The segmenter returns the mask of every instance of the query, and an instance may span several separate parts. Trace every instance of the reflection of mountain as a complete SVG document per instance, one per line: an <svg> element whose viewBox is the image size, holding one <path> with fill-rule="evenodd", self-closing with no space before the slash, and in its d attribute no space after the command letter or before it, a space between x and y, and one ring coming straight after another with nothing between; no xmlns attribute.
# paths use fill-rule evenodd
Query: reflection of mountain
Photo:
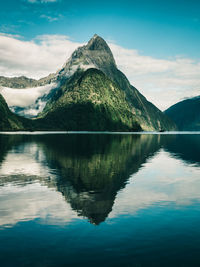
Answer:
<svg viewBox="0 0 200 267"><path fill-rule="evenodd" d="M50 187L54 187L61 192L67 201L78 214L87 217L93 224L98 224L105 220L112 209L117 193L120 189L124 188L131 174L136 173L148 157L152 156L159 148L159 135L105 135L99 134L93 135L52 135L30 136L6 136L7 143L12 143L16 151L25 148L38 163L45 168L48 167L51 171L55 173L57 178L53 181L50 179L44 179L42 182L47 184ZM31 179L42 179L36 172L34 177L33 175ZM16 144L12 141L16 137ZM20 179L25 179L25 177L20 176ZM40 157L41 153L46 157ZM6 177L5 182L7 181L8 177Z"/></svg>
<svg viewBox="0 0 200 267"><path fill-rule="evenodd" d="M190 164L193 164L200 165L200 153L199 155L200 147L200 135L196 134L182 134L180 135L171 135L162 137L163 141L163 145L165 149L177 158L179 158L184 161Z"/></svg>
<svg viewBox="0 0 200 267"><path fill-rule="evenodd" d="M43 144L43 148L48 162L51 168L58 169L60 174L57 183L57 188L65 197L67 201L71 204L72 208L78 212L78 214L89 218L92 223L97 224L105 220L112 208L117 192L125 186L130 175L138 171L142 164L151 155L159 149L158 136L149 136L145 135L141 136L103 135L71 135L67 137L62 135L60 142L58 143L54 136L50 136Z"/></svg>
<svg viewBox="0 0 200 267"><path fill-rule="evenodd" d="M14 146L18 145L19 143L23 141L22 136L18 135L19 136L8 135L4 135L0 134L0 165L1 167L1 163L5 158L6 156L8 151Z"/></svg>
<svg viewBox="0 0 200 267"><path fill-rule="evenodd" d="M72 209L80 215L88 218L91 223L98 224L104 221L112 209L117 193L124 188L130 176L138 171L149 157L153 156L157 152L161 146L170 153L173 157L181 159L188 163L200 165L199 155L200 145L200 139L199 135L131 135L87 134L74 134L60 135L0 135L0 183L2 186L8 183L17 183L20 187L32 181L39 181L42 185L46 184L50 188L54 188L63 195L67 202L71 205Z"/></svg>

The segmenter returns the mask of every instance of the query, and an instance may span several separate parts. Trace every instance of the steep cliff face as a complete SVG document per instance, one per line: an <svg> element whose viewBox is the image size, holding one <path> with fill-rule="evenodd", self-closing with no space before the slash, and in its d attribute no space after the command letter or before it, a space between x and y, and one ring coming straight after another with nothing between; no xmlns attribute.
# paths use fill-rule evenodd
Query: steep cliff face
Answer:
<svg viewBox="0 0 200 267"><path fill-rule="evenodd" d="M166 110L165 113L167 115L177 124L179 130L199 131L200 129L200 96L196 96L198 97L191 98L177 103Z"/></svg>

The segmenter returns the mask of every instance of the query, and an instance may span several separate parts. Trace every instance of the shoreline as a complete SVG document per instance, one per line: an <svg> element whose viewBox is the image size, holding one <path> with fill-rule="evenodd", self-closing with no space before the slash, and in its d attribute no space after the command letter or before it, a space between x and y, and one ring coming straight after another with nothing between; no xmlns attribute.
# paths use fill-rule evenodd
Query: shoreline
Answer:
<svg viewBox="0 0 200 267"><path fill-rule="evenodd" d="M119 132L101 131L0 131L0 134L3 135L38 135L57 134L111 134L128 135L132 134L137 135L145 135L149 134L158 135L171 135L194 134L200 134L200 131L173 131L159 132L153 131L129 132Z"/></svg>

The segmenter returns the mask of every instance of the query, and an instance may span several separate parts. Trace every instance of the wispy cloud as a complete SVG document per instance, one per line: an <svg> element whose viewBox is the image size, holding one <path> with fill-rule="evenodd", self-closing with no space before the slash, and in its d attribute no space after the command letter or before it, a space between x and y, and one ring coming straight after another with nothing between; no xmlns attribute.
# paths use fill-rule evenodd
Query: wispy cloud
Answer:
<svg viewBox="0 0 200 267"><path fill-rule="evenodd" d="M58 21L58 20L62 18L62 15L55 16L55 17L48 15L43 14L39 17L42 18L43 18L49 21L50 22Z"/></svg>
<svg viewBox="0 0 200 267"><path fill-rule="evenodd" d="M71 54L80 44L80 43L71 42L67 36L57 35L47 35L37 36L34 40L30 41L24 41L10 35L0 34L0 75L7 76L19 76L24 75L29 77L38 78L45 76L52 72L54 72L58 69L61 68L64 63Z"/></svg>
<svg viewBox="0 0 200 267"><path fill-rule="evenodd" d="M33 4L36 3L49 3L56 2L59 0L28 0L26 1Z"/></svg>
<svg viewBox="0 0 200 267"><path fill-rule="evenodd" d="M200 95L200 61L181 57L176 57L169 59L159 59L142 55L139 51L132 49L126 49L111 42L109 44L116 60L118 66L127 76L132 84L137 88L147 97L147 99L163 110L180 100L186 97ZM0 75L7 76L17 76L24 75L29 77L38 78L45 76L52 72L54 72L60 68L75 49L82 44L71 41L66 35L45 35L39 36L31 41L27 41L21 40L15 36L2 34L0 37Z"/></svg>

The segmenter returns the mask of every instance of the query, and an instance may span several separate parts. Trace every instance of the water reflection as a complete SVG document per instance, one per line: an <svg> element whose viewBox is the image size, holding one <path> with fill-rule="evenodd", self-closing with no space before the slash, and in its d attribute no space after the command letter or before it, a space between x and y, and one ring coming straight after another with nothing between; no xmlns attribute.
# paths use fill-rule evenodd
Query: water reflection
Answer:
<svg viewBox="0 0 200 267"><path fill-rule="evenodd" d="M120 189L124 188L131 174L136 173L148 158L152 156L159 148L160 136L136 136L130 135L126 136L118 135L97 135L69 135L13 136L0 136L1 152L0 183L6 193L8 185L12 187L15 193L19 190L19 186L26 186L28 192L35 189L33 184L30 189L30 183L38 183L46 188L46 192L53 193L48 189L50 188L62 193L65 200L70 203L71 207L80 216L87 217L91 223L98 224L104 221L112 209L117 193ZM40 206L40 211L42 203L50 203L41 209L45 209L52 206L52 202L50 195L46 200L36 204ZM30 198L34 198L38 199L38 195L32 195L28 194L23 196L25 202L29 202ZM36 187L39 191L44 189ZM31 217L29 213L27 217ZM39 213L39 211L32 213Z"/></svg>
<svg viewBox="0 0 200 267"><path fill-rule="evenodd" d="M176 158L182 159L185 163L189 164L193 164L197 166L200 166L200 135L195 134L193 135L181 134L183 135L173 135L165 136L163 142L163 147L168 151Z"/></svg>
<svg viewBox="0 0 200 267"><path fill-rule="evenodd" d="M53 142L45 143L44 149L47 160L52 168L59 169L60 175L57 181L57 189L63 194L65 198L71 205L72 209L77 211L79 215L87 217L91 223L98 224L104 221L112 209L117 192L125 186L130 175L138 171L141 166L146 160L150 156L158 149L158 136L127 136L95 135L91 136L83 135L75 135L65 139L58 145L52 147Z"/></svg>
<svg viewBox="0 0 200 267"><path fill-rule="evenodd" d="M184 209L200 202L200 167L195 167L192 165L187 165L177 157L161 149L156 155L148 160L144 168L134 175L130 177L128 186L118 194L113 210L109 215L109 218L115 218L124 215L132 216L145 209L152 209L160 207L166 209L173 206L176 209Z"/></svg>
<svg viewBox="0 0 200 267"><path fill-rule="evenodd" d="M199 147L200 136L194 135L76 135L60 135L16 135L0 135L0 261L2 266L94 266L117 266L199 266L200 232L199 228L200 218L200 168L199 159L200 151Z"/></svg>
<svg viewBox="0 0 200 267"><path fill-rule="evenodd" d="M110 218L126 213L131 213L157 202L177 201L188 200L191 196L199 198L198 190L200 186L198 179L199 169L186 168L174 158L199 165L199 136L188 136L140 135L104 135L100 134L84 135L77 134L65 135L0 135L0 197L1 207L0 211L1 225L12 224L22 220L30 220L36 218L44 219L49 218L50 223L56 223L68 222L79 217L85 217L92 223L97 225L104 221L110 214ZM188 176L192 175L193 179L189 183ZM129 186L125 188L128 182Z"/></svg>

